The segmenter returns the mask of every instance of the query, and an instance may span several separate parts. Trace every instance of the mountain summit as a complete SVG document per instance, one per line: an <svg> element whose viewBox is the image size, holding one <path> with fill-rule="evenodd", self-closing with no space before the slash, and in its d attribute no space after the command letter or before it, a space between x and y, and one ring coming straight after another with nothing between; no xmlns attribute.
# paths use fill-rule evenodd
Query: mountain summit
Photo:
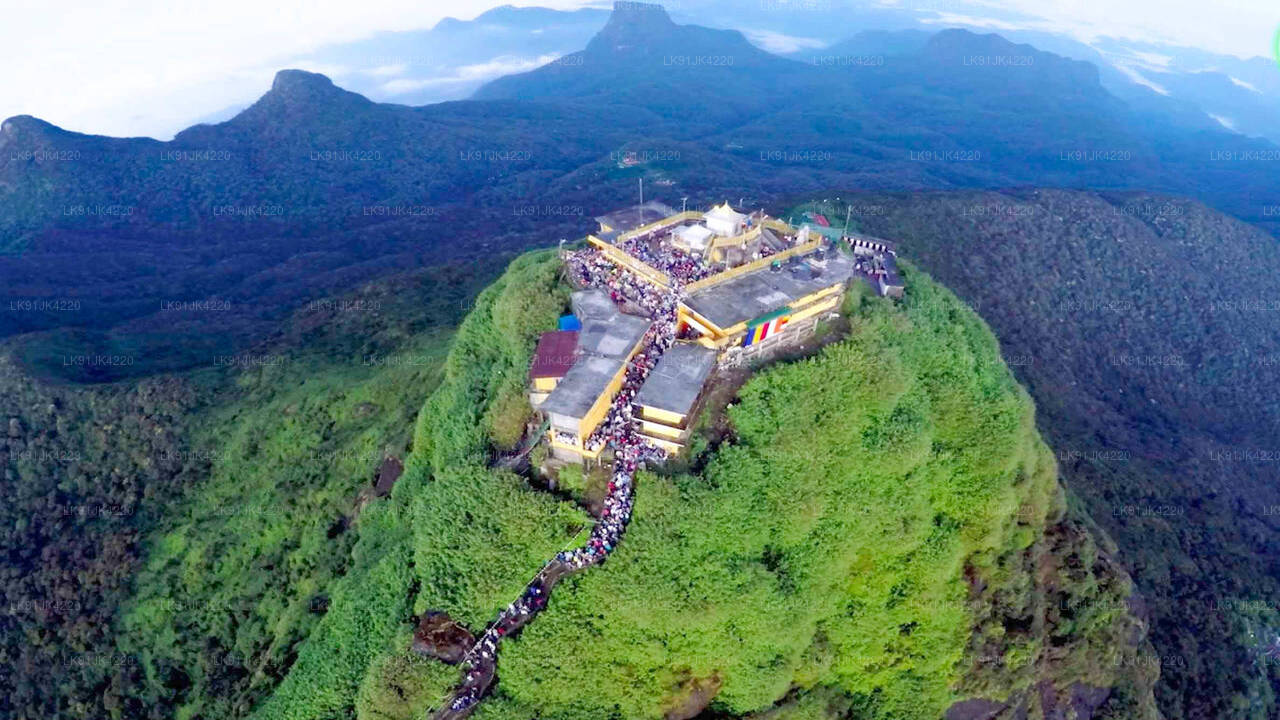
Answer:
<svg viewBox="0 0 1280 720"><path fill-rule="evenodd" d="M348 107L355 106L366 106L374 104L361 95L339 88L326 75L297 69L287 69L277 72L270 91L263 95L253 107L273 108L288 111L294 111L334 106Z"/></svg>
<svg viewBox="0 0 1280 720"><path fill-rule="evenodd" d="M665 114L694 108L706 118L730 111L740 113L760 106L763 91L772 84L791 87L787 80L800 80L806 65L768 53L754 46L738 31L675 24L661 5L618 1L605 25L583 49L529 72L498 78L477 90L474 99L602 98L624 94L629 104L637 103Z"/></svg>
<svg viewBox="0 0 1280 720"><path fill-rule="evenodd" d="M587 46L587 53L596 54L602 51L620 51L635 47L641 47L668 39L678 33L680 27L673 22L662 5L620 1L615 3L613 11L606 24Z"/></svg>

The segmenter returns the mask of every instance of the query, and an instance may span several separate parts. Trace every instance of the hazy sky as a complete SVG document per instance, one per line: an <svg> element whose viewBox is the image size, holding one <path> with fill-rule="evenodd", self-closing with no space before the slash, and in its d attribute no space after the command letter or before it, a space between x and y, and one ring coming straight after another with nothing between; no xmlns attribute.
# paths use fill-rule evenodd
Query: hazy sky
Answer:
<svg viewBox="0 0 1280 720"><path fill-rule="evenodd" d="M175 130L214 113L252 101L269 87L274 72L319 46L359 39L378 31L427 29L447 14L469 20L498 0L204 0L102 0L53 3L46 0L0 0L0 118L29 113L72 130L114 135L150 135L167 138ZM1044 28L1085 38L1101 34L1169 41L1242 56L1269 54L1272 35L1280 23L1280 0L978 0L914 3L907 0L876 0L895 7L939 11L973 23L982 21L983 9L1017 11L1040 18ZM582 0L550 0L546 2L516 3L565 8L590 4ZM741 0L755 3L787 0Z"/></svg>

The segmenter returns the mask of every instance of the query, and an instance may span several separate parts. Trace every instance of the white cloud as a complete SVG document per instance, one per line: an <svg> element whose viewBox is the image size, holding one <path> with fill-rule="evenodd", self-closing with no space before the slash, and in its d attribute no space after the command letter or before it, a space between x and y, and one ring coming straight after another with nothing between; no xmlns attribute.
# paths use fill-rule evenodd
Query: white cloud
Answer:
<svg viewBox="0 0 1280 720"><path fill-rule="evenodd" d="M274 72L322 47L367 38L378 32L426 29L447 15L468 19L503 0L368 0L356 4L346 0L218 0L0 0L4 4L0 35L0 118L28 113L75 131L166 137L195 119L252 101L268 88ZM1086 42L1103 36L1185 45L1242 57L1269 56L1277 20L1275 0L1216 0L1210 12L1202 0L931 0L920 17L993 30L1034 29L1065 34ZM752 27L751 39L775 53L814 47L809 39ZM369 61L370 68L335 68L393 80L415 80L394 73L395 62ZM518 0L519 4L571 9L600 3L581 0ZM462 82L468 72L487 79L485 65L457 69L452 82ZM921 8L919 1L869 0L894 9Z"/></svg>
<svg viewBox="0 0 1280 720"><path fill-rule="evenodd" d="M1002 30L1006 31L1040 29L1045 29L1048 23L1025 22L1017 23L1001 19L975 16L943 11L938 11L934 16L921 19L923 23L936 25L973 27L999 31Z"/></svg>
<svg viewBox="0 0 1280 720"><path fill-rule="evenodd" d="M1234 132L1237 131L1235 123L1230 119L1221 115L1209 113L1210 117L1227 129Z"/></svg>
<svg viewBox="0 0 1280 720"><path fill-rule="evenodd" d="M428 87L488 80L501 76L531 70L557 59L558 55L544 55L536 58L520 58L512 56L500 56L484 63L461 66L452 74L421 78L397 78L381 85L379 89L388 96L399 95Z"/></svg>
<svg viewBox="0 0 1280 720"><path fill-rule="evenodd" d="M1168 55L1158 53L1133 50L1130 55L1140 64L1145 67L1152 69L1168 69L1174 59Z"/></svg>
<svg viewBox="0 0 1280 720"><path fill-rule="evenodd" d="M976 6L998 7L1004 11L1021 13L1037 20L1038 29L1048 29L1087 42L1103 37L1109 37L1189 46L1238 57L1271 56L1273 34L1279 21L1274 0L1217 0L1210 6L1198 0L998 0L998 2L975 2ZM952 0L940 3L946 7L970 5L962 0Z"/></svg>
<svg viewBox="0 0 1280 720"><path fill-rule="evenodd" d="M1261 94L1263 92L1254 85L1250 83L1233 76L1228 76L1231 82L1238 86L1249 90L1253 92Z"/></svg>
<svg viewBox="0 0 1280 720"><path fill-rule="evenodd" d="M1136 83L1147 87L1163 95L1170 95L1169 91L1160 85L1150 80L1143 75L1134 67L1124 64L1115 64L1114 66Z"/></svg>
<svg viewBox="0 0 1280 720"><path fill-rule="evenodd" d="M266 3L256 0L77 0L59 3L35 0L5 2L0 32L0 68L4 68L4 81L0 83L0 118L21 114L34 115L72 130L125 136L148 135L165 138L197 118L254 100L268 89L275 71L323 46L366 38L379 31L401 31L430 28L447 14L469 19L495 4L494 0L450 0L446 3L415 0L376 0L354 3L344 0L281 0ZM580 4L573 0L522 2L570 9Z"/></svg>
<svg viewBox="0 0 1280 720"><path fill-rule="evenodd" d="M787 54L806 49L815 49L823 47L827 44L818 39L793 36L782 33L754 28L741 28L740 31L755 45L768 52L778 54Z"/></svg>
<svg viewBox="0 0 1280 720"><path fill-rule="evenodd" d="M384 65L360 71L364 74L375 77L394 77L402 75L407 71L408 67L405 63L398 63L396 64Z"/></svg>

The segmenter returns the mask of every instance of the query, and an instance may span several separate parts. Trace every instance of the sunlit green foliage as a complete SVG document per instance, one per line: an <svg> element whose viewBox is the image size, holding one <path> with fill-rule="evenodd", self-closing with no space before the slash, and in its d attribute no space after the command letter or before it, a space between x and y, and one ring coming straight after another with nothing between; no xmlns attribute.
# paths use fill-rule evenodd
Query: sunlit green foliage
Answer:
<svg viewBox="0 0 1280 720"><path fill-rule="evenodd" d="M432 688L444 691L457 673L444 667L405 669L404 647L410 611L441 607L476 629L513 598L541 564L587 526L585 516L573 506L531 488L515 475L486 470L491 436L483 419L506 387L523 382L537 334L554 324L567 300L567 289L558 281L559 263L551 253L536 253L517 260L503 277L477 298L473 311L458 329L440 386L426 405L429 420L419 422L413 452L387 506L372 527L363 520L351 570L339 584L328 615L318 625L280 689L255 713L260 718L319 718L348 712L358 700L362 717L377 718L441 699L432 689L403 704L394 699L407 676L428 678Z"/></svg>
<svg viewBox="0 0 1280 720"><path fill-rule="evenodd" d="M813 358L765 370L748 382L729 411L738 439L720 448L700 476L641 477L634 523L625 543L603 568L573 581L554 597L549 612L504 651L502 692L553 717L599 717L619 710L624 717L659 717L691 678L722 677L716 707L736 714L768 707L796 684L835 686L853 695L874 695L884 717L937 717L947 705L970 630L960 569L967 556L1008 543L1009 522L1023 496L1054 481L1044 448L1034 435L1030 404L1002 365L993 337L947 293L916 276L904 310L876 301L856 318L851 336Z"/></svg>
<svg viewBox="0 0 1280 720"><path fill-rule="evenodd" d="M307 638L328 605L330 584L346 571L357 535L347 527L354 517L357 493L369 487L386 449L400 454L413 417L401 405L406 394L422 397L437 382L443 342L431 338L417 349L423 358L437 357L434 367L429 362L379 369L358 365L285 364L264 368L241 379L242 390L251 400L235 404L209 424L200 447L210 449L212 478L182 508L174 508L137 581L137 595L124 611L120 646L143 659L145 671L162 685L168 672L181 671L194 684L184 697L188 711L210 712L225 702L233 712L244 712L263 691L274 687L293 659L296 644ZM241 693L226 697L225 682L248 674Z"/></svg>
<svg viewBox="0 0 1280 720"><path fill-rule="evenodd" d="M955 699L977 696L1004 698L1033 688L1045 630L1005 632L1007 616L1044 615L1046 579L1031 576L1046 524L1061 519L1062 503L1051 458L1035 433L1031 404L1002 363L994 337L949 293L908 267L909 296L900 304L850 292L848 336L810 358L763 369L750 379L727 410L733 433L708 451L697 474L641 474L634 521L624 544L602 567L564 581L537 622L503 646L498 687L477 712L477 720L544 718L653 718L710 700L714 712L784 717L935 718ZM444 699L457 669L407 653L410 615L439 609L478 632L555 551L580 541L590 521L575 504L534 489L524 478L488 467L498 439L491 419L522 380L538 332L553 326L566 301L556 258L542 252L521 258L480 297L456 336L440 384L419 417L412 454L390 500L363 515L348 572L333 584L330 609L313 629L280 687L254 712L257 718L325 718L355 715L364 720L415 718ZM1082 612L1077 620L1055 626L1061 646L1127 647L1113 633L1127 627L1104 613ZM1113 672L1073 666L1066 680L1111 685ZM561 472L574 498L592 483L579 471ZM1080 556L1079 586L1094 587L1093 558ZM1123 597L1123 584L1091 589L1084 599ZM996 590L973 597L970 572ZM1000 662L975 666L977 652L994 653ZM1079 656L1098 666L1112 656L1083 652Z"/></svg>

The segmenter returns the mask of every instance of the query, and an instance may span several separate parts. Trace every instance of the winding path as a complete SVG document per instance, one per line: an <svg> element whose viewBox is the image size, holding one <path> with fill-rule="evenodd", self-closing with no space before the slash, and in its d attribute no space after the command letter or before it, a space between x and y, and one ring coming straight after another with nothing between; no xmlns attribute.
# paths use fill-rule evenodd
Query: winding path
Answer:
<svg viewBox="0 0 1280 720"><path fill-rule="evenodd" d="M655 321L638 356L646 358L644 365L632 364L620 392L592 440L605 442L614 449L615 459L608 494L588 540L583 546L559 553L545 564L516 600L500 613L463 658L461 683L432 716L433 720L460 720L468 716L493 683L496 676L497 650L502 639L515 633L532 621L545 606L552 590L562 578L603 562L619 544L630 520L634 498L634 472L639 464L664 457L665 453L636 432L631 421L630 401L659 357L674 342L675 330L674 312L680 289L660 290L615 267L608 276L584 262L576 269L584 285L607 288L624 296L629 288L642 288L640 297L627 298L641 307Z"/></svg>

